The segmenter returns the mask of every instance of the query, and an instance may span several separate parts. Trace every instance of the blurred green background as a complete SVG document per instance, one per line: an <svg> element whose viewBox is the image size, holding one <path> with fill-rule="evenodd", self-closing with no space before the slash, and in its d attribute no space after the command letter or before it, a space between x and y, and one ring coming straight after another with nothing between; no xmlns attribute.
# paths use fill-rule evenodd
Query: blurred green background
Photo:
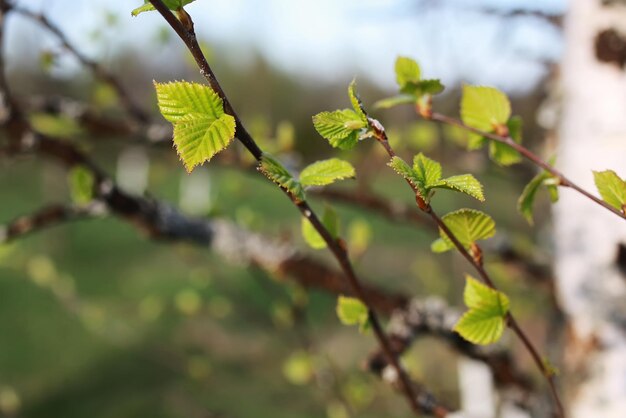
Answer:
<svg viewBox="0 0 626 418"><path fill-rule="evenodd" d="M374 377L361 370L361 363L375 346L373 339L338 323L333 295L305 291L253 267L232 264L192 245L152 242L122 220L106 217L47 229L0 248L0 417L325 417L409 417L404 401ZM348 153L334 151L313 129L310 117L318 112L348 106L346 87L355 74L366 106L392 93L393 58L383 61L384 73L361 71L366 58L336 64L336 76L314 77L315 67L305 71L285 67L290 55L277 58L242 37L238 47L206 32L202 39L211 63L242 119L260 142L297 168L323 157L341 156L357 166L358 179L340 186L351 190L366 186L385 197L411 205L413 200L402 180L385 168L385 158L373 143ZM122 183L178 205L189 214L223 218L272 237L290 240L299 248L335 267L327 252L308 250L301 237L299 214L275 187L253 170L238 170L229 163L244 154L239 143L188 177L170 146L141 146L127 137L92 138L71 123L34 115L40 130L59 132L85 150ZM524 164L504 169L490 162L484 152L465 152L463 135L418 120L409 108L376 112L402 156L408 158L420 151L444 163L444 174L472 173L486 186L486 204L445 192L437 196L435 207L441 214L461 207L479 208L496 218L499 236L531 259L549 259L550 244L542 233L548 224L545 195L540 200L534 229L516 211L517 198L535 170ZM356 268L371 284L416 297L441 296L454 306L462 306L462 278L469 268L457 255L431 255L429 245L438 235L428 227L394 223L363 210L313 198L315 209L330 204L341 214L342 234L356 255ZM103 5L87 20L94 32L77 34L66 2L59 1L44 5L26 1L22 5L46 11L79 40L75 42L121 77L135 99L161 123L150 82L180 79L200 81L200 76L178 40L168 34L155 16L133 20L128 15L135 2L114 2L109 11ZM64 53L56 42L24 21L8 21L9 77L18 96L64 95L85 102L104 115L120 118L116 96ZM70 202L67 174L57 163L30 156L0 161L0 222L6 222L50 203ZM503 289L512 295L514 309L539 344L545 339L550 300L548 292L533 285L523 273L487 254L488 266ZM456 355L438 340L422 339L405 358L412 374L444 401L457 407ZM501 71L483 80L497 85L506 78L516 114L524 117L524 143L545 155L546 132L535 123L537 110L543 101L549 66L539 59L545 73L511 81ZM443 73L452 83L434 105L440 110L456 116L462 72L448 69ZM463 2L450 2L461 18L479 13L485 19L511 19L479 8L467 10ZM382 8L390 12L381 25L391 26L408 1ZM415 26L423 9L445 26L447 20L416 1ZM207 9L190 7L198 27L203 27ZM127 42L131 25L141 25L145 37ZM391 43L385 46L385 56L412 52ZM475 65L488 71L490 54L475 56ZM421 59L419 46L414 56L428 69L439 67ZM518 356L520 367L532 370L525 354ZM516 343L505 338L504 344L519 352ZM378 10L365 1L362 10ZM482 42L480 31L474 33L476 43Z"/></svg>

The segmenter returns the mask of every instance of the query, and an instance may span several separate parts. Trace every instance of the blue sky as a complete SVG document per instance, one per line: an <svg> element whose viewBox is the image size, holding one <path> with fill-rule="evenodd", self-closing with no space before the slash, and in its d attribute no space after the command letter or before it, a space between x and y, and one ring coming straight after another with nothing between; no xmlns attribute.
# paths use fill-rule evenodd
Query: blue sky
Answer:
<svg viewBox="0 0 626 418"><path fill-rule="evenodd" d="M295 0L198 0L186 8L194 18L200 36L211 44L230 47L232 59L245 59L251 47L257 48L276 65L284 69L300 73L321 81L358 76L371 78L383 86L391 88L393 84L392 65L397 55L409 55L419 60L427 76L440 77L447 85L461 81L494 85L509 91L522 91L533 86L546 70L540 60L559 58L562 47L559 32L538 18L505 20L494 16L486 16L475 9L478 4L501 9L520 7L553 12L565 10L565 0ZM118 46L130 43L137 49L150 40L163 25L162 17L155 13L147 13L135 18L130 18L130 10L141 4L143 0L20 0L20 4L37 11L44 11L67 32L68 36L93 57L105 55ZM107 35L107 47L90 40L89 34L101 23L106 11L119 15L118 27ZM13 53L19 49L20 37L28 33L24 22L16 22L23 29L9 39Z"/></svg>

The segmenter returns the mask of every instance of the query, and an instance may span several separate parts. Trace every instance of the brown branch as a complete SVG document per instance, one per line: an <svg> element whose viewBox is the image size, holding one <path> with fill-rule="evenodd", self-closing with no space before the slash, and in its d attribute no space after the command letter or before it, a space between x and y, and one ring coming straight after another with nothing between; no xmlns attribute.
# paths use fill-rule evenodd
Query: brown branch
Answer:
<svg viewBox="0 0 626 418"><path fill-rule="evenodd" d="M438 113L432 113L430 119L450 125L455 126L480 135L486 138L496 142L508 145L534 164L552 174L559 182L559 186L571 188L597 204L601 206L623 219L626 219L626 213L620 211L587 191L572 181L558 170L542 159L531 151L508 136L487 132L468 126L461 121Z"/></svg>
<svg viewBox="0 0 626 418"><path fill-rule="evenodd" d="M482 261L482 257L474 257L463 245L456 236L436 213L431 206L421 195L418 188L410 180L404 179L413 192L415 196L417 207L423 212L428 215L439 228L450 240L458 251L474 268L478 273L482 281L490 287L497 290L497 287L484 267ZM556 411L559 417L565 418L565 412L556 388L554 374L547 368L538 351L526 334L519 325L510 310L506 316L506 321L508 326L516 335L521 341L528 352L531 356L536 366L541 372L548 384L552 396L556 406ZM385 150L391 159L396 156L395 152L389 143L385 130L381 123L374 119L369 118L369 126L378 142Z"/></svg>
<svg viewBox="0 0 626 418"><path fill-rule="evenodd" d="M71 221L89 218L103 214L101 208L95 204L85 206L65 205L52 205L44 208L32 214L21 216L4 226L0 226L0 244L5 244L32 233L61 224Z"/></svg>
<svg viewBox="0 0 626 418"><path fill-rule="evenodd" d="M426 299L414 299L410 301L406 308L395 310L392 316L389 327L390 337L397 355L401 355L409 349L415 340L424 336L433 336L447 343L456 351L468 357L485 363L492 371L496 385L501 388L516 387L527 397L534 389L530 378L518 370L509 352L498 347L485 347L474 345L465 340L452 330L462 313L455 309L448 306L443 300L434 297ZM379 350L370 355L368 362L368 368L379 371L388 365Z"/></svg>
<svg viewBox="0 0 626 418"><path fill-rule="evenodd" d="M411 383L397 359L393 354L389 341L360 281L354 270L345 248L337 241L323 224L306 201L300 201L287 190L283 190L292 202L310 222L323 239L341 267L354 293L368 308L369 320L377 340L396 371L399 382L403 392L414 413L419 416L421 412L432 413L442 417L448 413L445 409L429 410L424 408L430 405L420 405ZM197 41L194 29L194 24L191 18L182 8L177 11L180 20L176 18L161 0L150 0L150 2L174 30L184 42L194 58L201 72L213 90L223 101L225 112L233 116L236 122L236 137L257 160L261 160L263 153L246 129L228 99L206 59Z"/></svg>

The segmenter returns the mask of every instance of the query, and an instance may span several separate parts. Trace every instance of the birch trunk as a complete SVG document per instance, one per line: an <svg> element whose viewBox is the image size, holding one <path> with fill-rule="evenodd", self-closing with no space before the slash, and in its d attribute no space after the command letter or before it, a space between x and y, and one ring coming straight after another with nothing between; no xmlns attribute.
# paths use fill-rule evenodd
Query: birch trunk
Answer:
<svg viewBox="0 0 626 418"><path fill-rule="evenodd" d="M565 389L569 416L576 418L626 418L626 269L619 266L618 257L620 245L626 245L626 222L570 190L563 189L560 202L554 208L557 286L558 297L567 317L569 326L564 357L564 368L561 380ZM591 170L613 169L624 179L626 172L626 0L571 0L565 23L566 50L561 69L563 110L559 127L558 163L561 169L588 190L596 191Z"/></svg>

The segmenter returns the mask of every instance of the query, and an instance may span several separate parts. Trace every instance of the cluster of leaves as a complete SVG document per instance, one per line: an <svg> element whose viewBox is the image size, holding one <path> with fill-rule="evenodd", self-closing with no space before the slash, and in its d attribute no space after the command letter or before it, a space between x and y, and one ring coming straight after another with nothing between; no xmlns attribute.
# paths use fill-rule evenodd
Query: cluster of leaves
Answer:
<svg viewBox="0 0 626 418"><path fill-rule="evenodd" d="M457 191L468 195L475 198L481 202L485 200L481 183L475 177L470 174L466 174L454 176L442 179L442 169L441 164L419 153L414 158L413 167L410 167L404 160L399 157L393 157L388 165L407 180L418 189L420 195L428 204L434 193L435 189L445 189Z"/></svg>
<svg viewBox="0 0 626 418"><path fill-rule="evenodd" d="M343 179L355 178L356 174L354 167L346 161L335 158L315 162L303 169L300 174L299 179L295 178L279 161L269 154L263 154L260 164L259 170L271 180L288 191L299 201L305 200L305 188L315 186L326 186Z"/></svg>
<svg viewBox="0 0 626 418"><path fill-rule="evenodd" d="M348 92L353 109L346 109L329 112L321 112L313 117L313 124L318 133L328 140L331 146L344 150L352 149L360 140L375 136L370 127L370 122L366 113L363 108L362 103L356 93L356 82L353 80L349 87Z"/></svg>
<svg viewBox="0 0 626 418"><path fill-rule="evenodd" d="M443 84L437 79L422 79L420 65L414 60L407 57L398 57L395 64L396 80L401 94L387 99L384 99L376 103L375 107L384 109L393 107L402 104L409 104L430 107L429 102L432 96L443 92L444 88Z"/></svg>
<svg viewBox="0 0 626 418"><path fill-rule="evenodd" d="M214 155L228 147L235 137L236 122L234 117L225 113L222 99L209 87L201 84L185 82L155 83L159 108L164 118L174 125L174 143L178 154L189 174L197 166L211 159Z"/></svg>
<svg viewBox="0 0 626 418"><path fill-rule="evenodd" d="M442 165L420 153L414 157L412 168L402 158L394 156L388 165L413 185L423 200L429 205L436 189L448 189L466 194L480 201L484 201L483 187L473 175L466 174L442 178ZM368 117L355 91L354 81L349 88L349 94L354 110L347 109L320 113L313 118L315 129L334 147L345 149L351 148L361 139L376 135L375 129L381 130L376 121ZM473 251L477 241L492 237L495 233L495 223L491 217L479 211L470 209L462 209L443 216L442 220L450 231L467 250ZM396 65L398 83L403 85L406 92L411 92L413 103L431 92L427 87L434 84L429 81L422 81L419 77L419 68L415 62L405 58L400 58ZM343 323L350 324L362 323L367 317L367 310L358 300L339 298L337 311ZM477 109L470 118L473 123L482 123L482 118L491 113L500 113L497 117L498 121L508 119L510 110L502 112L496 104L490 111L481 113ZM444 252L456 247L446 232L440 230L441 238L433 243L432 248L434 252ZM335 216L325 214L325 220L328 224L329 229L336 228ZM487 328L491 336L501 336L502 330ZM487 338L478 339L470 332L466 339L495 342ZM465 338L466 327L459 327L458 332ZM481 333L488 326L481 323ZM495 320L486 324L497 325ZM312 232L307 230L305 237ZM493 129L499 129L497 124Z"/></svg>

